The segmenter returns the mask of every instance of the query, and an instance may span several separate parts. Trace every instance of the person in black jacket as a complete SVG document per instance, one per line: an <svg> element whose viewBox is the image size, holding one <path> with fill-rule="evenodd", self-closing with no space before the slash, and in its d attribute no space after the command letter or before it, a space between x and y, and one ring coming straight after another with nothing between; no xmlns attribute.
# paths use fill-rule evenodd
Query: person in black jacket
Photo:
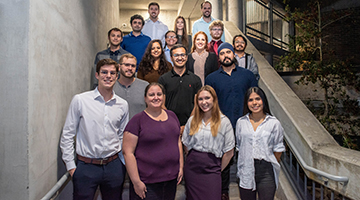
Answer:
<svg viewBox="0 0 360 200"><path fill-rule="evenodd" d="M188 56L188 60L186 64L186 68L190 71L199 76L202 82L202 85L204 85L204 81L207 75L217 70L219 66L218 65L218 60L216 54L208 51L208 40L207 36L204 32L200 31L194 35L192 48L191 52Z"/></svg>

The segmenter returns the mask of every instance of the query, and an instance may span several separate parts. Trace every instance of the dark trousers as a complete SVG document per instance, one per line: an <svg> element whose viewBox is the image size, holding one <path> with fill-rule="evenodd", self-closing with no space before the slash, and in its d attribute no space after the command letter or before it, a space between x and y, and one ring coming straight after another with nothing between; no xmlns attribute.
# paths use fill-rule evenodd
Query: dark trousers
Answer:
<svg viewBox="0 0 360 200"><path fill-rule="evenodd" d="M275 195L276 187L274 174L272 164L269 162L263 160L259 160L255 159L254 162L255 170L255 174L256 190L252 192L252 189L245 189L240 187L240 197L241 199L252 200L256 200L256 193L258 194L259 200L273 200Z"/></svg>
<svg viewBox="0 0 360 200"><path fill-rule="evenodd" d="M230 166L232 165L234 161L233 160L234 157L232 157L229 163L226 167L221 173L222 185L222 194L227 193L229 192L230 178Z"/></svg>
<svg viewBox="0 0 360 200"><path fill-rule="evenodd" d="M122 199L122 192L125 174L125 167L122 163L119 158L118 158L105 165L88 164L78 160L77 167L72 177L74 190L73 191L73 200L84 200L93 199L96 191L99 185L102 198L104 200L115 200Z"/></svg>
<svg viewBox="0 0 360 200"><path fill-rule="evenodd" d="M143 200L173 200L175 199L177 184L177 179L173 179L173 180L162 182L157 183L145 184L147 189L146 196ZM130 180L130 200L141 200L141 198L135 193L133 184L132 184Z"/></svg>

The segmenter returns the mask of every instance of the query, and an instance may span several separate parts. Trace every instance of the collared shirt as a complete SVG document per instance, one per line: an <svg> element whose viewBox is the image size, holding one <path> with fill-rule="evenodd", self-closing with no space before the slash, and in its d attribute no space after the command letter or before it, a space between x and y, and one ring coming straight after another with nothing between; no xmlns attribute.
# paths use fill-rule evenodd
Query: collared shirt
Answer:
<svg viewBox="0 0 360 200"><path fill-rule="evenodd" d="M122 55L128 53L130 53L129 52L120 47L120 49L119 49L114 52L111 51L110 48L108 48L104 50L97 53L95 59L94 63L94 67L92 75L92 79L91 84L94 89L97 86L98 82L98 81L95 77L96 70L96 66L99 61L103 59L110 58L117 62L118 63L121 56Z"/></svg>
<svg viewBox="0 0 360 200"><path fill-rule="evenodd" d="M250 87L257 86L257 81L254 75L251 71L236 66L232 71L231 75L227 74L222 67L217 70L206 77L205 81L205 85L209 85L213 87L217 94L218 98L219 105L222 112L224 114L229 118L234 128L235 127L237 119L243 115L243 111L244 97L246 92Z"/></svg>
<svg viewBox="0 0 360 200"><path fill-rule="evenodd" d="M230 121L225 115L221 114L221 123L216 137L213 137L211 130L211 123L205 124L203 119L200 126L198 132L191 136L189 135L190 131L190 127L193 116L191 116L185 126L184 132L182 136L182 143L186 146L188 150L194 149L201 152L212 153L218 158L222 158L223 154L229 151L235 147L235 140L232 126Z"/></svg>
<svg viewBox="0 0 360 200"><path fill-rule="evenodd" d="M128 103L123 99L114 94L112 98L106 102L97 89L90 91L75 95L72 100L70 105L61 138L60 145L63 154L62 158L66 165L67 171L76 167L74 157L74 140L76 135L76 154L90 158L104 158L112 156L121 151L122 145L123 131L129 119L128 112Z"/></svg>
<svg viewBox="0 0 360 200"><path fill-rule="evenodd" d="M137 61L137 66L138 66L140 62L151 39L150 37L142 33L140 35L136 36L133 35L133 32L130 32L128 35L124 36L121 45L122 48L129 52L136 57Z"/></svg>
<svg viewBox="0 0 360 200"><path fill-rule="evenodd" d="M128 102L129 108L129 119L130 119L136 114L144 110L145 110L146 106L144 99L144 92L146 87L149 83L146 81L136 78L135 78L134 82L127 87L123 85L121 85L118 80L116 82L113 89L116 95L117 95L124 99Z"/></svg>
<svg viewBox="0 0 360 200"><path fill-rule="evenodd" d="M237 172L237 176L241 179L239 184L241 188L256 190L255 176L254 159L264 160L268 162L272 163L275 179L276 185L278 185L278 178L280 170L280 165L277 161L274 152L282 152L286 150L283 143L283 137L284 131L279 121L273 116L267 115L262 123L257 127L255 132L249 118L249 114L248 114L238 119L236 126L236 147L239 152L238 157Z"/></svg>
<svg viewBox="0 0 360 200"><path fill-rule="evenodd" d="M164 51L165 56L167 61L171 63L172 66L173 64L173 63L171 59L170 50L168 47L169 46L165 46Z"/></svg>
<svg viewBox="0 0 360 200"><path fill-rule="evenodd" d="M245 53L241 58L236 54L235 53L235 57L237 61L239 66L246 69L250 70L255 76L258 81L260 77L260 76L258 72L258 67L257 63L256 63L254 58L251 54Z"/></svg>
<svg viewBox="0 0 360 200"><path fill-rule="evenodd" d="M209 49L209 52L212 52L216 54L217 56L218 54L217 50L218 48L223 42L222 40L217 41L211 40L208 45ZM217 43L217 47L215 50L214 46L216 42Z"/></svg>
<svg viewBox="0 0 360 200"><path fill-rule="evenodd" d="M157 39L161 40L163 46L165 43L165 34L168 30L168 26L163 23L159 20L158 20L155 22L154 22L149 18L145 20L145 24L142 30L143 33L151 38L151 40Z"/></svg>
<svg viewBox="0 0 360 200"><path fill-rule="evenodd" d="M179 76L173 69L166 73L159 78L158 82L164 86L166 93L166 99L165 104L166 108L174 112L177 116L180 122L181 126L185 125L190 115L194 105L194 96L202 86L200 78L191 72L186 70L182 76Z"/></svg>
<svg viewBox="0 0 360 200"><path fill-rule="evenodd" d="M209 41L206 42L208 42L212 40L212 38L210 34L209 25L215 20L212 16L211 19L211 20L208 24L206 21L205 22L202 16L201 18L195 21L193 25L192 32L192 38L194 38L194 36L198 31L202 31L206 33L207 36ZM225 42L225 34L222 34L221 40L224 42Z"/></svg>

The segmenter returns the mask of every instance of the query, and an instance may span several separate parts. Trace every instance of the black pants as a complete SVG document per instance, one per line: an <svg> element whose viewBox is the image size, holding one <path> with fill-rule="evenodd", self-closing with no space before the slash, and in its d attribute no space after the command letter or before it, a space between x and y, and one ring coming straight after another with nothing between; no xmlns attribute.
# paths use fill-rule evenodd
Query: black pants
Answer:
<svg viewBox="0 0 360 200"><path fill-rule="evenodd" d="M276 187L274 174L272 165L271 163L264 160L260 160L254 159L255 173L256 190L252 192L252 189L245 189L240 187L240 197L241 199L252 200L256 200L256 194L258 194L259 200L273 200L275 195Z"/></svg>
<svg viewBox="0 0 360 200"><path fill-rule="evenodd" d="M157 183L145 184L147 189L146 196L143 200L174 200L175 198L177 186L177 179L173 179L173 180L162 182ZM130 200L141 200L141 199L135 192L133 184L132 184L130 180Z"/></svg>
<svg viewBox="0 0 360 200"><path fill-rule="evenodd" d="M230 166L234 163L233 158L234 158L233 156L230 160L229 164L226 167L221 173L222 185L222 195L223 193L227 193L229 192L230 176Z"/></svg>

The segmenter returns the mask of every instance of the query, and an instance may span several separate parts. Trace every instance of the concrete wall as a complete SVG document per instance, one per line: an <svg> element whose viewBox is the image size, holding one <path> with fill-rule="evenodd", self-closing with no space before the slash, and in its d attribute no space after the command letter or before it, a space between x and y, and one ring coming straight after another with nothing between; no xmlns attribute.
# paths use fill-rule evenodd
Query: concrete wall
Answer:
<svg viewBox="0 0 360 200"><path fill-rule="evenodd" d="M73 95L90 89L90 76L96 52L106 48L107 38L107 31L114 26L119 26L119 0L102 1L98 0L65 1L17 0L19 1L5 0L1 2L0 33L0 51L1 61L0 85L1 91L0 98L1 102L0 139L0 189L1 199L39 199L56 183L58 179L65 171L63 164L59 156L59 139L70 101Z"/></svg>
<svg viewBox="0 0 360 200"><path fill-rule="evenodd" d="M307 164L317 169L336 176L344 176L349 178L348 182L344 184L329 180L327 186L352 199L359 199L358 191L360 190L360 152L340 147L332 137L325 129L316 118L306 107L292 90L269 64L252 43L248 43L247 52L252 53L259 67L260 78L259 82L259 86L263 89L267 96L272 113L279 119L285 131L285 138L290 141L295 145L291 148L296 148L300 155ZM227 38L237 34L241 34L240 30L231 22L225 22L225 33ZM309 171L305 170L305 173L314 180L323 184L328 179L316 175Z"/></svg>

